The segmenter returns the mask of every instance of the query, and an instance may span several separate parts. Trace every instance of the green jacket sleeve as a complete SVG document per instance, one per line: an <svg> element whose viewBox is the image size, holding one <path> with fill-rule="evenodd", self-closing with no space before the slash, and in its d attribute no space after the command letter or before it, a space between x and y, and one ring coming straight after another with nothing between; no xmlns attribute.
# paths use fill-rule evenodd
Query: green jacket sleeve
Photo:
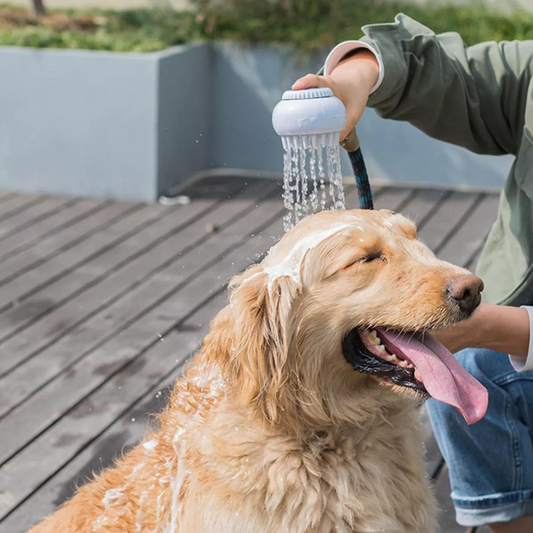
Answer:
<svg viewBox="0 0 533 533"><path fill-rule="evenodd" d="M431 30L401 13L393 23L364 26L363 40L377 49L381 55L384 66L384 79L378 90L371 95L368 105L374 108L382 117L409 122L432 137L462 146L474 152L486 154L516 154L519 148L525 121L526 105L531 90L530 83L533 64L533 41L496 43L490 42L467 47L457 33L434 34Z"/></svg>

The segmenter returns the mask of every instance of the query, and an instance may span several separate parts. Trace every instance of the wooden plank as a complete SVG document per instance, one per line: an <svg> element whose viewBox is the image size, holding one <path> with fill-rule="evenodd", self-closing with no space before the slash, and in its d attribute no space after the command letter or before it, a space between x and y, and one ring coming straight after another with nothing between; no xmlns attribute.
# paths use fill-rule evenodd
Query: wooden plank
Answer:
<svg viewBox="0 0 533 533"><path fill-rule="evenodd" d="M124 447L132 446L142 438L148 425L154 421L152 414L161 411L165 407L174 381L181 373L184 360L197 350L199 344L207 332L209 321L226 302L226 294L222 292L209 301L179 327L139 357L138 365L148 361L157 365L157 372L151 368L152 380L137 379L135 372L128 372L127 368L118 373L95 394L85 400L62 420L63 443L67 435L64 431L69 424L73 424L75 428L71 434L81 441L85 437L89 445L71 461L64 464L57 473L49 479L0 524L0 533L24 533L41 518L52 512L54 508L71 496L77 487L91 477L92 473L108 466ZM79 434L81 420L83 428L92 428L83 435ZM105 402L110 400L113 413L109 416L109 407ZM54 443L54 447L61 447L61 440ZM102 412L106 415L106 420L101 419ZM98 426L91 423L94 418ZM122 392L129 394L128 399Z"/></svg>
<svg viewBox="0 0 533 533"><path fill-rule="evenodd" d="M0 191L0 204L17 195L16 194L16 193L9 191Z"/></svg>
<svg viewBox="0 0 533 533"><path fill-rule="evenodd" d="M395 206L388 204L387 207L392 208L397 208L397 206ZM41 491L37 494L42 495L40 494L45 494L45 491ZM12 530L14 533L15 529L12 528L8 530L11 532ZM79 424L79 421L77 421L76 424ZM217 276L217 280L219 277L221 276ZM405 197L404 198L405 200ZM7 529L6 530L7 532Z"/></svg>
<svg viewBox="0 0 533 533"><path fill-rule="evenodd" d="M440 203L431 217L418 232L418 237L431 249L435 252L438 252L439 248L448 236L453 230L454 226L471 210L473 205L478 201L480 195L476 193L460 193L454 192L441 203Z"/></svg>
<svg viewBox="0 0 533 533"><path fill-rule="evenodd" d="M109 201L89 199L75 202L73 205L46 219L19 232L0 241L0 263L5 261L11 257L27 249L31 246L47 237L59 232L69 226L74 225L104 208L112 202Z"/></svg>
<svg viewBox="0 0 533 533"><path fill-rule="evenodd" d="M456 230L446 243L439 251L439 257L445 260L458 265L464 266L480 247L485 239L496 218L499 201L498 195L484 195L467 217L463 218L463 222Z"/></svg>
<svg viewBox="0 0 533 533"><path fill-rule="evenodd" d="M150 283L138 287L108 309L100 313L65 337L46 352L46 364L53 364L52 354L62 360L61 369L87 353L112 337L123 328L135 322L147 311L169 292L178 290L182 285L195 277L200 267L207 268L217 255L223 253L248 234L250 228L276 214L278 202L276 193L276 201L264 203L240 220L234 220L232 225L216 234L216 238L204 244L192 254L184 254L181 258L167 266L150 279ZM194 297L204 296L201 289ZM80 345L84 350L80 355ZM56 404L61 408L61 401ZM43 412L41 404L39 411ZM2 427L6 428L6 421Z"/></svg>
<svg viewBox="0 0 533 533"><path fill-rule="evenodd" d="M474 253L470 259L466 262L465 267L473 272L476 272L480 257L483 250L484 245L484 241L483 243Z"/></svg>
<svg viewBox="0 0 533 533"><path fill-rule="evenodd" d="M423 189L419 189L414 191L413 192L413 197L407 207L402 210L402 214L413 221L416 225L419 232L424 225L434 214L439 208L441 203L445 201L449 195L449 193L441 190Z"/></svg>
<svg viewBox="0 0 533 533"><path fill-rule="evenodd" d="M4 312L14 305L19 305L21 301L41 289L59 279L67 273L78 267L119 243L148 224L157 220L159 206L155 205L147 206L124 204L114 204L97 214L99 218L96 231L79 239L77 243L58 253L54 253L42 260L38 260L28 268L21 267L19 271L4 279L0 287L0 312ZM14 258L16 263L21 261L26 252ZM9 263L5 262L0 271ZM39 248L37 244L33 249ZM10 267L16 266L12 263Z"/></svg>
<svg viewBox="0 0 533 533"><path fill-rule="evenodd" d="M186 247L188 237L179 232L195 221L202 219L195 227L195 233L188 229L188 235L200 239L205 238L205 226L208 222L220 224L217 218L211 221L208 217L220 200L208 198L196 200L188 205L166 209L149 225L114 247L49 285L27 299L19 306L0 315L0 329L3 333L0 349L0 376L4 376L12 369L33 356L79 324L82 320L109 305L130 288L170 261ZM21 327L44 315L43 320L35 322L22 332ZM259 185L249 188L258 194L265 189ZM0 414L10 408L0 400ZM57 311L46 312L64 303ZM88 292L82 292L87 287Z"/></svg>
<svg viewBox="0 0 533 533"><path fill-rule="evenodd" d="M35 195L25 194L23 195L15 195L8 198L0 204L0 221L3 221L18 214L24 210L29 208L37 204L43 200L43 195Z"/></svg>
<svg viewBox="0 0 533 533"><path fill-rule="evenodd" d="M237 227L233 225L217 234L217 238L199 249L201 254L189 254L162 275L155 276L145 291L133 291L129 307L133 304L139 309L140 301L150 306L135 315L133 322L118 335L87 357L72 366L53 383L36 394L18 410L4 420L3 427L6 435L5 447L13 451L20 449L21 441L16 442L8 433L21 423L28 429L32 424L29 419L34 418L39 427L32 430L32 435L19 435L24 441L35 437L36 431L46 429L46 425L53 422L123 367L129 364L167 333L204 303L210 299L212 294L222 290L226 274L234 268L238 272L250 263L250 252L262 252L270 246L270 239L258 235L264 225L270 226L274 221L281 232L281 213L277 193L275 202L264 201L252 212L240 219ZM9 462L3 466L0 475L0 492L9 492L16 501L25 498L48 476L56 461L64 461L68 444L58 450L49 450L54 454L39 466L34 463L36 449L48 448L50 442L54 440L55 428L62 426L59 420L44 437L32 442ZM19 476L20 468L26 469L21 460L25 456L36 468L32 475L15 487L8 488L12 479ZM161 311L161 298L166 304L170 298L173 303L171 315ZM149 294L156 294L155 303L148 300ZM9 511L0 503L1 515ZM252 239L258 241L256 245L249 246Z"/></svg>
<svg viewBox="0 0 533 533"><path fill-rule="evenodd" d="M108 203L104 208L76 224L68 226L62 231L40 241L35 245L14 257L10 257L4 261L0 270L0 286L4 287L14 279L78 245L83 245L84 241L95 234L102 233L105 228L120 220L120 218L139 209L141 205L130 203ZM6 299L2 298L0 302L5 305Z"/></svg>
<svg viewBox="0 0 533 533"><path fill-rule="evenodd" d="M206 233L205 227L208 223L222 229L251 210L257 202L257 195L266 189L257 182L248 187L249 194L243 194L239 200L222 203L213 210L208 210L206 206L213 206L216 200L200 200L186 206L192 208L180 210L188 213L188 218L183 215L178 218L183 227L194 213L204 213L179 232L168 228L169 237L156 246L104 279L88 291L46 316L44 320L36 323L0 346L0 360L6 359L10 353L15 353L18 358L28 358L61 337L82 323L83 319L104 309L144 282L149 282L150 275L164 268L196 246L217 235ZM3 373L3 378L0 382L0 415L3 416L24 399L51 379L68 363L62 357L55 359L46 356L34 358L26 364L16 367L12 373ZM178 223L175 217L167 217L175 227ZM164 219L154 229L161 232ZM272 183L269 189L279 191L277 184ZM64 284L65 277L57 282ZM135 244L140 244L137 236ZM151 239L149 234L145 240Z"/></svg>
<svg viewBox="0 0 533 533"><path fill-rule="evenodd" d="M142 322L143 329L151 321L155 322L147 331L161 331L164 327L172 329L174 321L181 316L184 311L184 303L190 302L195 306L199 293L207 293L207 288L211 287L211 291L221 290L222 283L226 276L221 276L221 272L226 273L234 269L240 271L249 262L252 255L255 259L258 253L263 253L270 246L271 240L263 235L257 235L247 243L246 249L240 251L242 261L242 254L247 254L240 268L235 268L238 264L233 252L219 263L215 263L205 272L175 297L170 298L161 306L143 317ZM116 337L106 351L107 355L102 359L108 362L116 353L120 353L122 357L132 350L132 341L146 343L149 332L141 334L132 330L127 337L129 341L126 345L121 337ZM32 449L38 443L49 442L52 434L46 433L46 439L40 439L31 444L28 449ZM83 372L90 372L90 368L96 363L91 361L85 361L82 365ZM141 343L131 353L131 357L135 357L135 353L145 349ZM276 221L277 227L275 234L281 233L281 220L279 216ZM61 427L62 421L60 421L51 429L52 433L56 427ZM256 209L253 219L257 224L258 213ZM24 449L14 460L27 453ZM271 213L273 209L269 206L266 212ZM76 371L76 380L82 377ZM250 227L249 223L244 223L245 229ZM61 398L65 399L65 390L63 390ZM47 455L47 466L51 456ZM86 378L82 378L83 383L86 383ZM251 250L257 253L250 254ZM66 452L63 446L62 453ZM33 454L28 452L31 458ZM209 277L205 278L209 272Z"/></svg>
<svg viewBox="0 0 533 533"><path fill-rule="evenodd" d="M63 197L45 197L42 201L20 212L6 220L3 220L0 224L0 241L34 224L39 223L46 218L75 203L75 199Z"/></svg>
<svg viewBox="0 0 533 533"><path fill-rule="evenodd" d="M434 492L440 509L439 516L439 522L441 533L466 533L466 528L463 527L457 524L455 520L455 513L452 500L450 496L451 490L447 466L445 466L439 476L434 486Z"/></svg>
<svg viewBox="0 0 533 533"><path fill-rule="evenodd" d="M403 188L389 187L391 188L384 188L379 195L374 195L375 205L375 209L388 209L399 213L409 203L410 199L414 197L413 191L409 189Z"/></svg>

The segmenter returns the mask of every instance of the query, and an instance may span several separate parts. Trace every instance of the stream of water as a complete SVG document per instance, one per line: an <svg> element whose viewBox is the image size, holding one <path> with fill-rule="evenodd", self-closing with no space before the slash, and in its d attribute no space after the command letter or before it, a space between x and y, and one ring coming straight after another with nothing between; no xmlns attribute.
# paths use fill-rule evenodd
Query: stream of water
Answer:
<svg viewBox="0 0 533 533"><path fill-rule="evenodd" d="M283 198L287 213L284 218L284 228L287 232L300 220L306 216L327 209L345 209L345 198L341 171L339 146L311 148L291 148L285 151L284 160Z"/></svg>

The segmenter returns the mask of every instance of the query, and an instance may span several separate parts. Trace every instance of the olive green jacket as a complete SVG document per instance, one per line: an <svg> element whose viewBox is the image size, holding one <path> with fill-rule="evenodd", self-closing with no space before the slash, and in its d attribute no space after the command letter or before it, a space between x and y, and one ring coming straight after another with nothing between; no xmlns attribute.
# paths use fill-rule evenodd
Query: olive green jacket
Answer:
<svg viewBox="0 0 533 533"><path fill-rule="evenodd" d="M478 272L485 282L484 301L514 305L531 304L533 300L533 41L496 43L492 42L466 47L458 33L434 34L431 30L401 13L393 23L369 25L363 28L365 35L362 39L380 52L384 66L384 80L371 96L368 105L376 110L380 116L409 122L432 137L458 145L480 154L514 154L516 158L501 196L498 217L491 231L479 262Z"/></svg>

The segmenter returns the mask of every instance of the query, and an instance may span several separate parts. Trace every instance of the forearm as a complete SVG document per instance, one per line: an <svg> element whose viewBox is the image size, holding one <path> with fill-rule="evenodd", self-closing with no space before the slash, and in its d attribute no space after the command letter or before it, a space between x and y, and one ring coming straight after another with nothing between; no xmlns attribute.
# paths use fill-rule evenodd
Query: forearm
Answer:
<svg viewBox="0 0 533 533"><path fill-rule="evenodd" d="M471 317L445 329L435 331L435 336L453 352L456 352L469 347L484 348L509 354L518 358L524 359L528 357L530 338L530 321L528 311L523 308L496 305L483 303Z"/></svg>
<svg viewBox="0 0 533 533"><path fill-rule="evenodd" d="M529 315L525 309L521 308L506 306L501 306L490 304L484 304L480 310L481 316L478 320L484 324L477 335L479 339L478 345L481 347L501 352L520 357L526 358L528 354L530 331Z"/></svg>
<svg viewBox="0 0 533 533"><path fill-rule="evenodd" d="M361 40L379 51L384 67L384 78L379 88L369 99L369 105L386 118L408 121L432 137L462 146L474 152L495 154L516 153L522 136L526 101L531 75L531 66L533 55L533 43L529 41L518 43L485 43L467 48L459 35L454 33L435 35L432 31L406 16L400 14L394 23L370 25L364 28L366 36Z"/></svg>

